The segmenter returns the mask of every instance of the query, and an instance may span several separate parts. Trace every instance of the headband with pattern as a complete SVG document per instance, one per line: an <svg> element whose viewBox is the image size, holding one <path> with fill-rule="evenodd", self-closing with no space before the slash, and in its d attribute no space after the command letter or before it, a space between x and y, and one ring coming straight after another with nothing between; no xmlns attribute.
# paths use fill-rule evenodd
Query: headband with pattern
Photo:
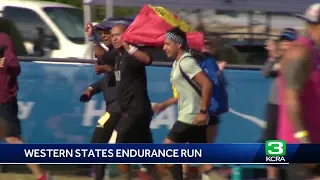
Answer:
<svg viewBox="0 0 320 180"><path fill-rule="evenodd" d="M186 42L182 37L171 32L167 32L166 34L166 38L171 40L177 43L184 45L186 44Z"/></svg>

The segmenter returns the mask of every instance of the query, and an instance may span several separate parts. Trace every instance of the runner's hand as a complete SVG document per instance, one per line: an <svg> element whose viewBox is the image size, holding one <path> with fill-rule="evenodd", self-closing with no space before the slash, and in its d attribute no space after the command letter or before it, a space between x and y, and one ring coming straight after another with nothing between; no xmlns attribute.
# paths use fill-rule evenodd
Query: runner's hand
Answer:
<svg viewBox="0 0 320 180"><path fill-rule="evenodd" d="M298 139L301 144L307 144L311 143L311 142L308 136L304 137Z"/></svg>
<svg viewBox="0 0 320 180"><path fill-rule="evenodd" d="M123 48L127 51L131 50L130 49L130 47L128 43L124 41L122 42Z"/></svg>
<svg viewBox="0 0 320 180"><path fill-rule="evenodd" d="M90 101L91 98L93 93L92 92L93 89L90 87L85 91L84 91L80 97L80 101L82 102L86 102Z"/></svg>
<svg viewBox="0 0 320 180"><path fill-rule="evenodd" d="M94 29L93 26L92 22L88 22L86 25L85 30L87 37L89 37L93 36Z"/></svg>
<svg viewBox="0 0 320 180"><path fill-rule="evenodd" d="M224 70L227 63L226 61L218 61L217 63L219 67L219 70L222 71Z"/></svg>
<svg viewBox="0 0 320 180"><path fill-rule="evenodd" d="M152 108L153 112L157 114L158 114L164 110L166 108L164 104L163 103L159 103L152 106Z"/></svg>
<svg viewBox="0 0 320 180"><path fill-rule="evenodd" d="M268 52L269 58L270 59L272 60L276 58L277 54L276 53L277 45L275 41L273 40L267 40L265 44L265 48Z"/></svg>
<svg viewBox="0 0 320 180"><path fill-rule="evenodd" d="M90 97L92 96L92 89L88 88L87 90L82 93L82 94L87 96Z"/></svg>
<svg viewBox="0 0 320 180"><path fill-rule="evenodd" d="M4 68L5 64L5 58L4 57L0 59L0 68Z"/></svg>
<svg viewBox="0 0 320 180"><path fill-rule="evenodd" d="M193 123L200 126L208 124L207 123L208 116L207 118L208 115L205 113L200 113L194 118Z"/></svg>
<svg viewBox="0 0 320 180"><path fill-rule="evenodd" d="M108 67L107 69L106 65L101 65L95 64L94 69L96 73L96 74L100 75L99 74L108 72Z"/></svg>

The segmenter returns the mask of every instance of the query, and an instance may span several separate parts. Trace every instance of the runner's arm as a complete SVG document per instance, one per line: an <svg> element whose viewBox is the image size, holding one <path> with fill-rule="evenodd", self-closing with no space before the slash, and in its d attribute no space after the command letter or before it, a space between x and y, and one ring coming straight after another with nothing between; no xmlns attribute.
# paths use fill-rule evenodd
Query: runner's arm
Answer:
<svg viewBox="0 0 320 180"><path fill-rule="evenodd" d="M99 68L99 72L100 71L103 73L108 73L114 71L114 66L110 65L105 65L107 64L103 65L95 65L95 68Z"/></svg>
<svg viewBox="0 0 320 180"><path fill-rule="evenodd" d="M292 48L288 50L283 60L282 67L283 74L285 82L285 103L287 106L287 113L289 118L293 125L295 131L297 132L305 130L305 126L303 121L300 97L300 92L302 91L311 71L311 57L307 49L296 43Z"/></svg>
<svg viewBox="0 0 320 180"><path fill-rule="evenodd" d="M279 65L277 61L278 60L273 60L273 61L268 59L266 63L264 65L262 69L263 76L266 78L273 78L278 76L278 69L275 67Z"/></svg>
<svg viewBox="0 0 320 180"><path fill-rule="evenodd" d="M176 104L177 104L178 100L178 98L172 97L167 100L161 103L164 108L165 109L171 105Z"/></svg>
<svg viewBox="0 0 320 180"><path fill-rule="evenodd" d="M103 81L105 77L102 77L102 78L89 86L90 87L92 88L91 93L92 91L92 95L98 94L98 93L102 92Z"/></svg>
<svg viewBox="0 0 320 180"><path fill-rule="evenodd" d="M122 47L124 47L126 51L137 59L137 60L145 65L148 65L152 63L152 59L150 55L147 53L138 49L138 48L131 45L126 44Z"/></svg>
<svg viewBox="0 0 320 180"><path fill-rule="evenodd" d="M115 61L116 57L118 53L114 50L110 50L112 51L105 51L102 56L101 55L99 59L98 57L98 60L100 65L99 66L103 72L110 72L114 71Z"/></svg>
<svg viewBox="0 0 320 180"><path fill-rule="evenodd" d="M181 60L180 65L180 67L190 79L194 80L201 88L201 102L200 106L201 110L208 110L210 104L210 100L212 95L212 88L213 86L211 81L206 74L199 65L195 59L189 58L191 59Z"/></svg>
<svg viewBox="0 0 320 180"><path fill-rule="evenodd" d="M101 46L100 42L94 42L93 46L95 55L98 59L100 57L107 51Z"/></svg>
<svg viewBox="0 0 320 180"><path fill-rule="evenodd" d="M202 72L197 73L194 77L195 82L201 86L201 109L204 110L208 110L210 104L210 100L212 95L212 86L213 86L211 81L207 76L204 71L200 71Z"/></svg>

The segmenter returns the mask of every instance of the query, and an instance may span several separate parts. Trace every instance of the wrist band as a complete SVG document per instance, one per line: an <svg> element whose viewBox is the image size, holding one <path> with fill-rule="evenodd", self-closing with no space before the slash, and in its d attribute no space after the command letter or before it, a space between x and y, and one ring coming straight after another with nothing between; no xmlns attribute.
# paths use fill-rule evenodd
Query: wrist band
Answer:
<svg viewBox="0 0 320 180"><path fill-rule="evenodd" d="M130 45L129 46L129 50L127 52L131 55L137 51L139 49L137 47Z"/></svg>
<svg viewBox="0 0 320 180"><path fill-rule="evenodd" d="M308 131L304 130L302 131L300 131L294 134L294 137L298 139L309 136L309 135Z"/></svg>
<svg viewBox="0 0 320 180"><path fill-rule="evenodd" d="M88 41L91 42L96 42L97 40L97 36L95 32L94 31L93 35L88 37Z"/></svg>
<svg viewBox="0 0 320 180"><path fill-rule="evenodd" d="M272 70L276 70L275 71L280 69L280 64L279 63L275 63L272 67Z"/></svg>
<svg viewBox="0 0 320 180"><path fill-rule="evenodd" d="M101 43L97 41L91 41L93 42L89 42L93 45L99 45Z"/></svg>

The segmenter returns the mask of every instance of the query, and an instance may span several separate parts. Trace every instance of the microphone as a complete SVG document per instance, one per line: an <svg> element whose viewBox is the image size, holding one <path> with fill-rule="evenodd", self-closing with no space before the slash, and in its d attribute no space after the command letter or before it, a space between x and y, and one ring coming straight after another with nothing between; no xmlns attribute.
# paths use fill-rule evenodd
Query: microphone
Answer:
<svg viewBox="0 0 320 180"><path fill-rule="evenodd" d="M7 49L7 46L5 45L0 45L0 58L3 58L4 57L4 53Z"/></svg>
<svg viewBox="0 0 320 180"><path fill-rule="evenodd" d="M7 46L5 45L0 45L0 58L3 58L4 57L4 53L7 49ZM1 70L2 72L2 69Z"/></svg>

